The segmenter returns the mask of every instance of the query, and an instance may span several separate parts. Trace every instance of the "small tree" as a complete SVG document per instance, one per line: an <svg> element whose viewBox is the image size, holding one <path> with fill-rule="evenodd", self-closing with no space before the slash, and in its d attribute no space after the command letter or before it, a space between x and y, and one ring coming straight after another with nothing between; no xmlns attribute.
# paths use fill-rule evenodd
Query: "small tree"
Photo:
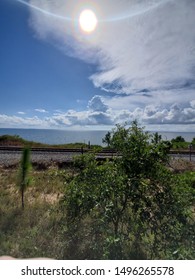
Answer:
<svg viewBox="0 0 195 280"><path fill-rule="evenodd" d="M120 156L112 161L106 161L99 164L93 155L86 155L82 156L77 165L80 170L65 190L64 200L64 204L66 208L66 214L67 228L71 229L67 234L67 238L74 236L73 242L70 242L74 248L78 245L76 252L81 252L83 258L125 259L158 258L165 258L169 256L173 259L173 252L178 249L184 238L184 230L188 222L188 210L190 211L189 195L183 195L184 191L182 182L175 181L175 179L165 164L168 159L168 151L167 144L160 140L152 142L151 135L138 126L136 121L129 127L118 125L112 132L112 136L110 140L110 145L120 152ZM78 257L78 255L73 255L73 259Z"/></svg>
<svg viewBox="0 0 195 280"><path fill-rule="evenodd" d="M173 148L177 148L175 149L180 148L187 148L188 146L188 144L182 136L177 136L177 137L172 139L171 141Z"/></svg>
<svg viewBox="0 0 195 280"><path fill-rule="evenodd" d="M183 142L181 143L185 142L185 140L182 136L178 136L175 138L171 140L174 142Z"/></svg>
<svg viewBox="0 0 195 280"><path fill-rule="evenodd" d="M156 135L152 136L141 127L139 127L137 121L133 121L130 127L118 125L116 127L113 131L113 135L111 139L111 146L122 154L120 161L127 173L128 177L137 177L144 174L147 176L153 175L155 174L154 170L158 169L158 164L167 162L168 158L169 146L163 141L159 137L157 142Z"/></svg>
<svg viewBox="0 0 195 280"><path fill-rule="evenodd" d="M107 145L109 148L111 143L111 138L112 136L110 131L108 131L105 136L102 140L102 143L108 144Z"/></svg>
<svg viewBox="0 0 195 280"><path fill-rule="evenodd" d="M30 148L26 147L25 147L23 151L20 165L19 182L19 188L21 195L22 209L24 209L24 193L26 189L30 182L29 173L31 167L30 158Z"/></svg>
<svg viewBox="0 0 195 280"><path fill-rule="evenodd" d="M159 135L157 131L156 134L155 132L152 140L152 143L157 144L161 142L162 140L162 135Z"/></svg>

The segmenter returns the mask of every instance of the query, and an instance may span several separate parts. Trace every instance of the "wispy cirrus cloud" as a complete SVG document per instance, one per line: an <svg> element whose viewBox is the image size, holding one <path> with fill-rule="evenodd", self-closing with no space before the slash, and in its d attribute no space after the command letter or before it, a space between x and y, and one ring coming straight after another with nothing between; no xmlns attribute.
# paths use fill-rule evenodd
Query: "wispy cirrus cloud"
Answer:
<svg viewBox="0 0 195 280"><path fill-rule="evenodd" d="M97 72L93 74L90 78L94 85L106 91L112 91L118 93L134 93L142 89L156 90L158 89L181 88L185 87L187 83L194 83L194 77L193 70L195 66L195 35L194 22L195 2L191 0L148 1L142 0L138 2L134 0L130 1L124 0L120 2L116 0L110 1L94 1L92 6L99 14L100 21L96 32L88 37L78 32L78 27L75 27L78 14L82 7L82 1L47 1L31 0L30 3L43 9L48 11L52 14L72 18L72 21L61 20L54 16L44 15L31 7L31 25L39 36L44 39L49 40L55 37L55 44L59 46L65 53L88 61L93 57L92 62L98 63Z"/></svg>
<svg viewBox="0 0 195 280"><path fill-rule="evenodd" d="M176 88L184 88L189 81L189 85L194 82L195 48L195 30L193 27L195 22L194 18L195 6L195 1L177 0L179 1L170 1L146 14L134 18L126 22L122 22L112 28L110 35L106 33L102 35L103 38L100 43L102 50L105 50L108 58L106 66L101 70L90 77L94 85L103 89L118 92L119 94L124 92L129 94L137 92L142 89L148 89L149 91L164 90Z"/></svg>

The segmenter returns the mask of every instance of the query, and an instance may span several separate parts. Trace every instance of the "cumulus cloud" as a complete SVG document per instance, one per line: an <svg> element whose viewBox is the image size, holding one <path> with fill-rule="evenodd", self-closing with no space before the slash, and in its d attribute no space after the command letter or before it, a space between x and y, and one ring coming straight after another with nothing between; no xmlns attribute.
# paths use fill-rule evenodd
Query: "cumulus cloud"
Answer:
<svg viewBox="0 0 195 280"><path fill-rule="evenodd" d="M150 106L146 106L144 110L142 110L141 118L143 122L143 123L148 124L164 124L162 125L169 124L185 124L189 125L195 123L195 108L189 107L182 107L182 104L176 104L177 103L174 104L168 108L159 108L152 105ZM135 113L134 116L136 116Z"/></svg>
<svg viewBox="0 0 195 280"><path fill-rule="evenodd" d="M6 128L30 128L28 127L37 128L46 128L55 127L57 124L53 118L47 118L43 119L36 117L38 116L30 117L22 117L14 116L16 115L11 116L4 114L2 115L0 115L0 126Z"/></svg>
<svg viewBox="0 0 195 280"><path fill-rule="evenodd" d="M93 111L102 112L106 112L108 108L108 106L104 104L102 99L101 96L95 95L88 103L88 108Z"/></svg>
<svg viewBox="0 0 195 280"><path fill-rule="evenodd" d="M23 127L46 128L60 128L64 129L76 126L82 128L90 126L94 127L110 126L110 128L119 123L129 123L136 119L144 125L160 125L164 127L167 125L175 125L171 127L174 131L176 129L176 125L180 125L180 129L182 128L181 124L186 126L185 130L191 131L195 123L195 109L193 100L185 106L181 103L175 103L166 108L159 105L149 104L144 107L137 107L132 110L128 109L117 109L110 108L100 96L94 96L89 102L89 107L82 111L70 110L64 112L57 110L54 114L47 117L36 117L38 116L30 117L25 116L21 117L17 116L0 115L0 127ZM95 106L97 100L97 104L101 104L101 106Z"/></svg>
<svg viewBox="0 0 195 280"><path fill-rule="evenodd" d="M192 108L194 108L195 110L195 100L191 100L190 104Z"/></svg>
<svg viewBox="0 0 195 280"><path fill-rule="evenodd" d="M103 125L111 125L114 123L112 114L109 112L108 107L103 101L101 97L96 95L88 102L88 107L86 110L82 111L68 110L67 112L63 113L56 113L54 117L52 118L59 124L61 124L70 126L74 125L87 126L92 125L90 126Z"/></svg>

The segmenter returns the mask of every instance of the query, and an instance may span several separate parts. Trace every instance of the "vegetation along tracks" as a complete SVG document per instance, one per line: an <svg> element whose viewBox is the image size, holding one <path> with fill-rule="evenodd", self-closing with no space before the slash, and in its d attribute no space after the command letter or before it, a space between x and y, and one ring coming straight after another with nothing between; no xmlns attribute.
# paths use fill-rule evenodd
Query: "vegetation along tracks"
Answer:
<svg viewBox="0 0 195 280"><path fill-rule="evenodd" d="M35 147L31 148L31 161L34 163L44 163L51 164L52 162L61 163L69 163L73 162L74 157L77 156L84 154L88 152L88 153L92 152L92 150L84 148L73 148L75 149L69 148L33 148ZM0 165L6 166L10 166L18 164L21 158L23 147L5 146L1 146L0 149ZM103 160L107 158L111 158L117 154L113 151L109 151L105 150L106 151L97 152L95 157L99 160Z"/></svg>
<svg viewBox="0 0 195 280"><path fill-rule="evenodd" d="M94 150L86 148L67 148L35 147L31 147L31 158L33 162L58 162L63 163L72 162L74 157L82 154L94 152ZM9 146L0 146L0 165L9 165L18 163L20 161L22 150L23 152L23 147ZM181 158L187 160L195 161L195 151L179 150L170 150L170 156L174 158ZM108 158L112 158L121 155L113 149L109 149L103 148L101 150L95 151L97 161L98 160L104 160Z"/></svg>

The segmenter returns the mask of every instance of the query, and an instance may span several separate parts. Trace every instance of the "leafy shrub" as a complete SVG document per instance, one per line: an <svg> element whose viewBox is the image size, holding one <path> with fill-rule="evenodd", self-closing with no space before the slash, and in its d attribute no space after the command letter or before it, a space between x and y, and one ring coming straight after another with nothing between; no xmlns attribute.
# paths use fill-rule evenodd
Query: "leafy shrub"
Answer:
<svg viewBox="0 0 195 280"><path fill-rule="evenodd" d="M74 246L74 250L70 252L72 258L113 259L137 259L184 258L191 258L193 254L194 235L188 235L194 224L194 220L191 220L192 196L192 188L183 183L182 179L176 177L166 168L169 147L162 141L151 141L151 136L138 126L137 122L133 122L130 128L118 125L112 133L110 144L113 148L119 151L121 156L111 162L107 161L99 165L93 155L84 155L76 160L79 172L66 188L63 201L66 211L66 242L69 242L70 248Z"/></svg>

